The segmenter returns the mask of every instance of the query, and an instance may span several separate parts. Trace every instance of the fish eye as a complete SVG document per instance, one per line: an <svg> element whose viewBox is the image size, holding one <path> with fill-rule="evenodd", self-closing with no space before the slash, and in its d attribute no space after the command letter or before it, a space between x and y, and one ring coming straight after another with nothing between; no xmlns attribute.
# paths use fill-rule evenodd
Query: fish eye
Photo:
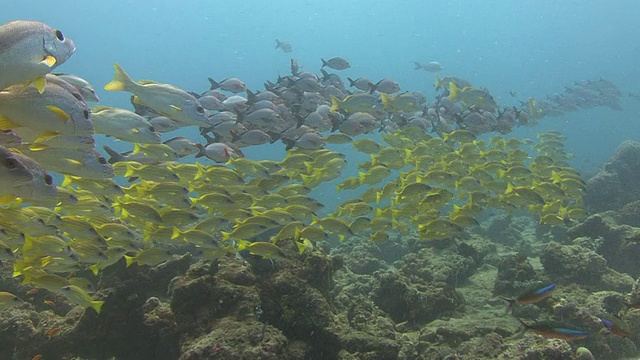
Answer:
<svg viewBox="0 0 640 360"><path fill-rule="evenodd" d="M83 113L85 119L89 119L90 114L88 110L84 110Z"/></svg>
<svg viewBox="0 0 640 360"><path fill-rule="evenodd" d="M53 183L53 179L51 175L48 174L44 176L44 180L46 185L52 185Z"/></svg>
<svg viewBox="0 0 640 360"><path fill-rule="evenodd" d="M204 113L204 108L200 106L197 106L196 109L197 112L200 113Z"/></svg>
<svg viewBox="0 0 640 360"><path fill-rule="evenodd" d="M150 132L156 132L155 128L152 126L150 126L149 129Z"/></svg>
<svg viewBox="0 0 640 360"><path fill-rule="evenodd" d="M55 30L55 34L58 39L58 40L63 41L65 40L64 36L60 30Z"/></svg>
<svg viewBox="0 0 640 360"><path fill-rule="evenodd" d="M105 158L103 157L99 157L98 160L99 163L105 165L103 164L107 164L107 162Z"/></svg>
<svg viewBox="0 0 640 360"><path fill-rule="evenodd" d="M12 158L6 158L4 162L5 167L9 169L13 169L17 167L18 167L19 163L16 159Z"/></svg>

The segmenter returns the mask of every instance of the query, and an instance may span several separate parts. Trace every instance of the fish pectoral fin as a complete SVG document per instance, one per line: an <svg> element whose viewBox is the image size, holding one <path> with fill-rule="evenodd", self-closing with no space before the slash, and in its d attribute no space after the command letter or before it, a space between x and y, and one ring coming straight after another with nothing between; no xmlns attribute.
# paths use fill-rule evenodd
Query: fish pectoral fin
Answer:
<svg viewBox="0 0 640 360"><path fill-rule="evenodd" d="M131 131L133 134L139 134L140 132L140 130L136 128L132 128Z"/></svg>
<svg viewBox="0 0 640 360"><path fill-rule="evenodd" d="M182 108L178 106L174 105L169 105L169 106L177 111L182 111Z"/></svg>
<svg viewBox="0 0 640 360"><path fill-rule="evenodd" d="M13 122L8 118L6 116L0 115L0 130L7 130L20 127L22 126L16 124Z"/></svg>
<svg viewBox="0 0 640 360"><path fill-rule="evenodd" d="M52 67L57 63L57 59L53 56L51 55L47 55L41 62L41 63L46 65L51 68Z"/></svg>
<svg viewBox="0 0 640 360"><path fill-rule="evenodd" d="M44 76L42 76L37 78L32 82L33 84L36 88L39 93L40 94L42 94L44 92L46 85L46 80Z"/></svg>
<svg viewBox="0 0 640 360"><path fill-rule="evenodd" d="M71 118L71 116L66 112L60 108L56 106L52 105L47 105L46 108L48 109L57 116L60 120L65 121L65 122Z"/></svg>
<svg viewBox="0 0 640 360"><path fill-rule="evenodd" d="M142 105L142 103L138 96L133 96L133 100L132 98L133 103L137 104Z"/></svg>

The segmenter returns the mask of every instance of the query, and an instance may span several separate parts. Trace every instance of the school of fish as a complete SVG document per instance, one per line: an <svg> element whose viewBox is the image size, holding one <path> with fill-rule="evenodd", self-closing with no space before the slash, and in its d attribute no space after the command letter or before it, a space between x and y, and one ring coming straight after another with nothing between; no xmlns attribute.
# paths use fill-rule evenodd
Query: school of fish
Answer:
<svg viewBox="0 0 640 360"><path fill-rule="evenodd" d="M395 235L414 234L427 241L446 241L464 238L466 228L477 226L485 208L530 212L542 225L564 225L587 217L581 203L586 184L567 162L572 156L563 147L564 136L556 132L540 133L538 142L495 136L484 142L476 136L489 131L507 132L537 110L500 109L487 90L457 78L438 78L436 87L444 91L431 105L421 93L398 93L401 87L389 77L376 82L361 78L348 81L359 90L349 94L339 76L322 71L323 77L301 72L295 60L291 61L292 75L265 84L266 90L253 94L240 79L210 80L211 90L200 94L150 80L135 81L116 63L114 78L104 89L130 93L133 110L87 104L100 100L90 84L76 75L51 73L75 52L75 44L60 31L35 21L16 21L0 26L0 186L0 261L26 284L52 291L79 305L100 312L104 301L93 299L95 276L124 258L126 266L157 265L185 252L200 260L245 253L276 261L286 261L287 256L278 244L293 240L302 256L313 251L316 243L333 237L343 240L357 234L380 243ZM352 143L355 149L370 156L370 161L358 165L360 174L337 183L337 191L366 187L361 197L345 201L330 215L320 216L325 204L309 195L319 184L339 178L347 164L344 154L325 148L328 144ZM287 144L287 156L280 161L247 159L241 148L280 140ZM121 153L105 145L109 160L95 146L94 134L104 134L133 144L131 152ZM162 133L189 126L198 126L206 143L177 136L162 142ZM344 58L322 60L322 67L341 70L351 66ZM0 294L0 309L23 302L5 291ZM383 143L356 136L382 130ZM56 185L49 171L62 175L62 183ZM277 46L287 53L292 47L280 41ZM207 162L188 160L192 155Z"/></svg>

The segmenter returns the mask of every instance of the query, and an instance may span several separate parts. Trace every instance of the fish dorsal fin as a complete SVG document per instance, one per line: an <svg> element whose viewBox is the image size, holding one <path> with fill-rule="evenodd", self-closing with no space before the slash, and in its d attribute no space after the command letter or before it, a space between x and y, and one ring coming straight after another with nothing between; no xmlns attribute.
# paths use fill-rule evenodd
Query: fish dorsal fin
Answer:
<svg viewBox="0 0 640 360"><path fill-rule="evenodd" d="M50 110L53 113L59 118L59 120L65 121L65 122L71 118L71 116L66 112L60 108L56 106L52 105L47 105L46 108Z"/></svg>

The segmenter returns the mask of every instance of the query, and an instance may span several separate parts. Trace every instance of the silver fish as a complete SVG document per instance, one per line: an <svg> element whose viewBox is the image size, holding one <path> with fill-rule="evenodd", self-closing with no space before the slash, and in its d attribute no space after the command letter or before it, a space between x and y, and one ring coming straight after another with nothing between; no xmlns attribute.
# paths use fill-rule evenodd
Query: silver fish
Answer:
<svg viewBox="0 0 640 360"><path fill-rule="evenodd" d="M43 76L67 60L75 51L76 47L72 40L64 36L61 31L53 28L41 22L20 20L11 22L0 26L0 75L0 90L15 84L34 81L39 92L43 92L46 81Z"/></svg>

